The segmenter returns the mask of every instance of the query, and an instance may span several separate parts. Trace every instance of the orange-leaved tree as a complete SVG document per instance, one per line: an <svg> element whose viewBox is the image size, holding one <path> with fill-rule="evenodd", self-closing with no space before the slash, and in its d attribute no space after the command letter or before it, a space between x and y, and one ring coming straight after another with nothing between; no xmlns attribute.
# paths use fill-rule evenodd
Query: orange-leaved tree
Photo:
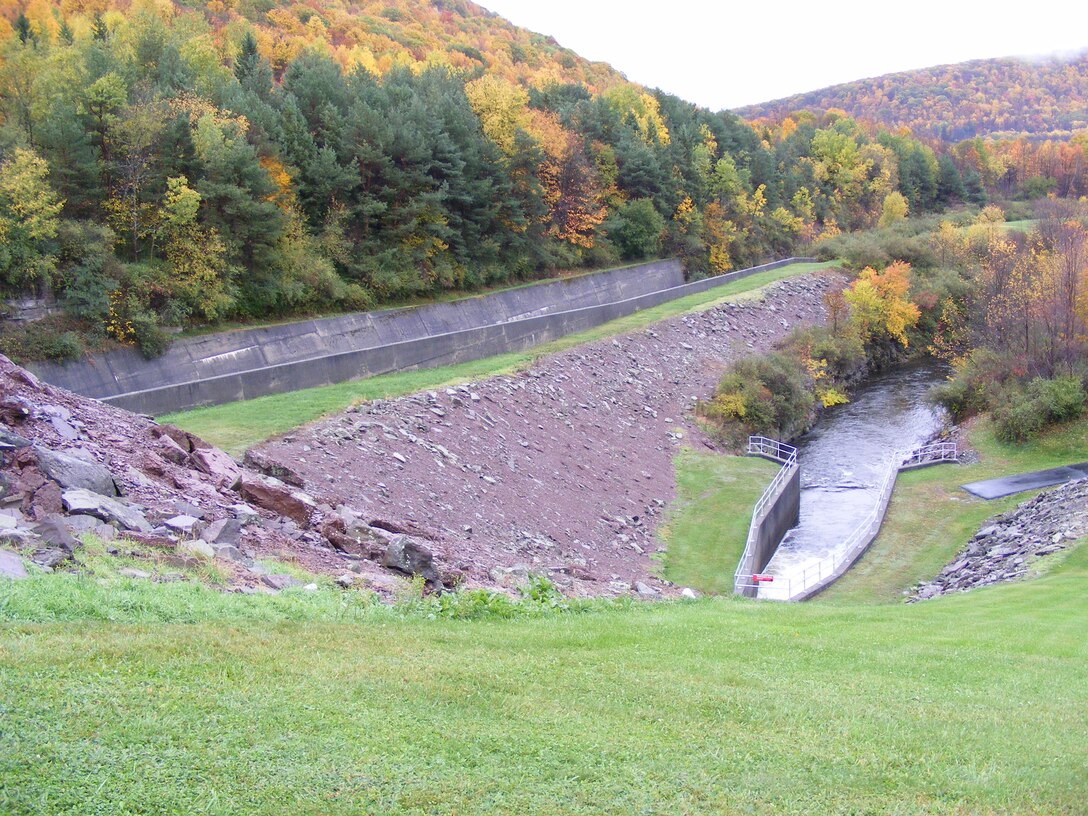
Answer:
<svg viewBox="0 0 1088 816"><path fill-rule="evenodd" d="M856 281L844 291L844 296L851 309L851 321L865 343L874 339L889 338L904 346L908 345L907 330L916 324L921 312L908 296L910 286L911 268L909 263L895 261L881 273L868 266L863 270Z"/></svg>

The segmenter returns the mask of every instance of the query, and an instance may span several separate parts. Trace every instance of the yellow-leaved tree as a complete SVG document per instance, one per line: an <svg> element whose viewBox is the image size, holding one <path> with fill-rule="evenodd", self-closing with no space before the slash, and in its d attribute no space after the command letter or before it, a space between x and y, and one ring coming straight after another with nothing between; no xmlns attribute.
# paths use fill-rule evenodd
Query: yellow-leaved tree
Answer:
<svg viewBox="0 0 1088 816"><path fill-rule="evenodd" d="M201 199L200 194L189 187L185 176L168 178L166 191L160 213L159 229L169 275L169 286L175 297L182 301L191 313L210 321L220 317L229 309L233 302L229 263L225 262L226 250L216 229L203 227L197 220Z"/></svg>
<svg viewBox="0 0 1088 816"><path fill-rule="evenodd" d="M916 324L920 316L919 308L909 299L911 268L909 263L898 261L888 266L882 273L870 267L865 268L854 283L844 291L844 297L849 305L851 322L864 342L887 337L904 346L908 345L907 330Z"/></svg>

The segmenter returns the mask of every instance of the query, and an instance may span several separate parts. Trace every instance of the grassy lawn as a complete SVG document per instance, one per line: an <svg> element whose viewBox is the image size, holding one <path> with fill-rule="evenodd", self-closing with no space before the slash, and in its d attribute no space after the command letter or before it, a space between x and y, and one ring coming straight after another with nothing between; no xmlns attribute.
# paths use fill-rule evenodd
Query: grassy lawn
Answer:
<svg viewBox="0 0 1088 816"><path fill-rule="evenodd" d="M7 814L619 814L908 814L1083 813L1088 790L1088 641L1083 634L1088 612L1088 547L1082 545L1044 578L912 605L762 604L729 598L499 620L452 620L387 610L334 621L318 609L248 621L220 617L229 608L312 603L296 592L273 599L220 596L208 610L192 599L190 624L148 624L141 608L116 608L116 622L34 623L20 612L43 584L0 597L0 741L0 812ZM87 600L110 590L91 580Z"/></svg>
<svg viewBox="0 0 1088 816"><path fill-rule="evenodd" d="M507 354L463 364L383 375L360 380L166 415L158 419L182 427L235 455L259 442L364 400L391 397L512 372L528 366L540 357L584 343L645 327L650 324L685 312L706 309L760 289L775 281L835 265L824 263L799 263L753 275L703 293L688 296L537 347L528 351Z"/></svg>
<svg viewBox="0 0 1088 816"><path fill-rule="evenodd" d="M1023 220L1007 221L1000 225L1001 229L1008 231L1014 231L1029 232L1034 230L1039 222L1039 219L1021 219Z"/></svg>
<svg viewBox="0 0 1088 816"><path fill-rule="evenodd" d="M1053 430L1028 445L1004 445L995 439L988 421L981 421L972 430L970 440L982 459L979 463L965 466L941 465L900 475L881 533L867 553L838 581L818 597L819 601L861 603L902 601L902 592L920 580L929 580L947 564L987 518L1012 508L1036 494L1028 492L993 501L979 500L959 488L969 482L1084 461L1088 454L1088 421L1075 422Z"/></svg>
<svg viewBox="0 0 1088 816"><path fill-rule="evenodd" d="M727 456L684 449L676 458L677 498L670 506L669 515L659 532L668 545L662 575L676 584L692 587L702 592L723 594L733 592L732 577L744 548L753 505L779 468L776 464L756 457Z"/></svg>

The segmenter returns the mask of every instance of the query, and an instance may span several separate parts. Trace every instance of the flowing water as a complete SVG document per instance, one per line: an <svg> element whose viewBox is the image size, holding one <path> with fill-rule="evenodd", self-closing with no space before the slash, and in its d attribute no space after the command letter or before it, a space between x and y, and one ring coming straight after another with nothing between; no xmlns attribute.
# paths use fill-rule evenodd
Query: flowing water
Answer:
<svg viewBox="0 0 1088 816"><path fill-rule="evenodd" d="M941 426L940 411L927 403L926 392L945 377L937 366L916 366L873 377L856 391L850 403L827 411L814 428L797 442L801 482L800 519L798 526L789 531L763 573L775 576L777 581L761 588L760 596L781 597L806 568L815 570L822 562L826 565L879 500L879 488L895 452L913 449L925 444Z"/></svg>

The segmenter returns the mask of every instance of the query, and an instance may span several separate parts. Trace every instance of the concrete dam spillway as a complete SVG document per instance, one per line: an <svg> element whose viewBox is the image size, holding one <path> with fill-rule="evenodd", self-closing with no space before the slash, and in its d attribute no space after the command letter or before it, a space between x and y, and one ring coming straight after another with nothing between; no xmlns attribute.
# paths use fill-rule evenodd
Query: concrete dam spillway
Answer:
<svg viewBox="0 0 1088 816"><path fill-rule="evenodd" d="M931 439L941 426L941 412L926 402L927 390L944 379L937 366L915 366L874 377L856 392L851 402L826 413L814 428L797 442L800 477L800 522L787 533L762 572L776 579L760 586L759 598L784 598L783 592L807 569L837 556L865 514L869 514L880 500L880 485L896 452L916 448Z"/></svg>
<svg viewBox="0 0 1088 816"><path fill-rule="evenodd" d="M813 258L790 258L685 284L679 260L658 261L417 307L360 313L194 337L176 341L161 358L146 361L135 349L119 349L76 364L38 363L30 368L45 381L132 411L154 415L336 383L391 372L459 363L532 347L691 294L703 292L750 275Z"/></svg>

